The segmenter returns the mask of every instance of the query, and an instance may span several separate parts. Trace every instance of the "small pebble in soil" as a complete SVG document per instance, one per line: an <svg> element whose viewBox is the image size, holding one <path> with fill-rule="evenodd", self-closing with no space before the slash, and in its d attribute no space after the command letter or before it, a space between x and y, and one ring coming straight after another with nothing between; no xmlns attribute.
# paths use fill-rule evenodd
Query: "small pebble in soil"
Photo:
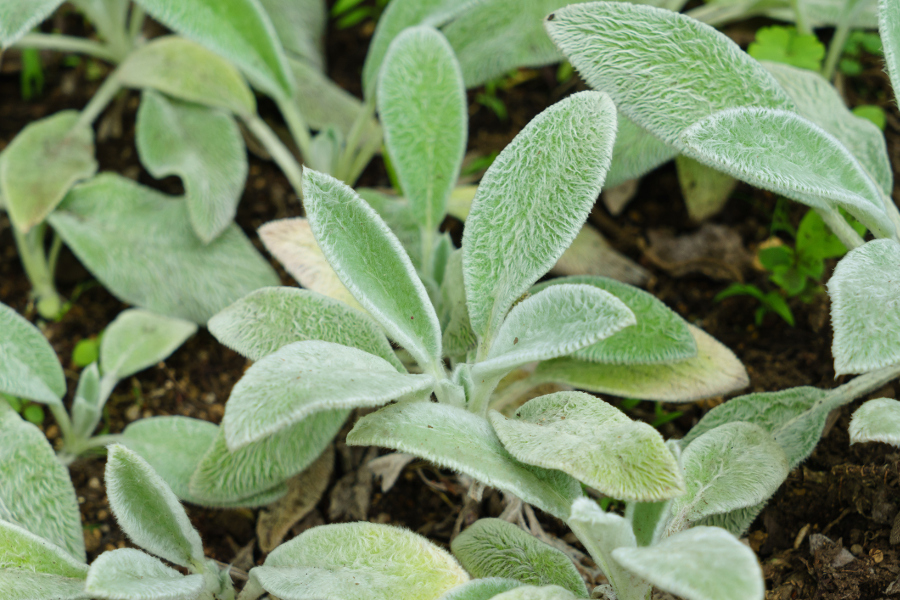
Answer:
<svg viewBox="0 0 900 600"><path fill-rule="evenodd" d="M91 477L88 482L88 487L96 490L101 489L101 484L99 478L95 477Z"/></svg>

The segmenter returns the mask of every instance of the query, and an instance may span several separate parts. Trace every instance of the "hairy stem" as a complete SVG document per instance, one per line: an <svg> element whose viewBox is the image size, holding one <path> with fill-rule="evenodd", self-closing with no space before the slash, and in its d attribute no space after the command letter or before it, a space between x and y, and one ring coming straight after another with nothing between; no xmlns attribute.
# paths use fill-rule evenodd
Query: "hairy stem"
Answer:
<svg viewBox="0 0 900 600"><path fill-rule="evenodd" d="M104 82L97 91L82 111L78 121L73 128L73 130L82 127L90 127L122 88L122 86L114 71Z"/></svg>
<svg viewBox="0 0 900 600"><path fill-rule="evenodd" d="M19 48L29 48L53 50L62 52L83 54L109 62L118 63L120 58L109 46L94 41L76 37L56 34L29 33L18 40L13 46Z"/></svg>
<svg viewBox="0 0 900 600"><path fill-rule="evenodd" d="M900 362L871 372L860 375L848 382L828 392L826 396L818 401L819 405L826 403L835 408L845 405L864 395L880 388L884 385L900 376Z"/></svg>
<svg viewBox="0 0 900 600"><path fill-rule="evenodd" d="M794 13L797 31L802 35L811 35L813 32L808 20L805 8L803 4L805 0L790 0L791 7Z"/></svg>
<svg viewBox="0 0 900 600"><path fill-rule="evenodd" d="M301 154L301 158L304 162L308 162L311 150L312 141L308 124L296 105L291 99L285 98L275 98L275 100L293 138Z"/></svg>
<svg viewBox="0 0 900 600"><path fill-rule="evenodd" d="M831 210L815 209L829 228L840 240L849 251L864 244L863 238L855 231L841 214L836 210Z"/></svg>
<svg viewBox="0 0 900 600"><path fill-rule="evenodd" d="M242 119L247 127L266 149L281 169L293 187L298 196L302 198L302 168L290 151L281 141L271 128L259 117L253 113L249 115L242 115Z"/></svg>
<svg viewBox="0 0 900 600"><path fill-rule="evenodd" d="M373 94L360 109L356 116L349 132L342 152L338 158L334 176L351 185L350 175L353 170L356 159L361 153L360 143L364 132L375 111L375 101Z"/></svg>
<svg viewBox="0 0 900 600"><path fill-rule="evenodd" d="M27 276L32 286L32 294L36 300L36 306L39 314L45 319L53 319L58 316L62 308L62 299L55 288L52 263L47 259L44 248L44 236L47 224L42 223L32 228L28 233L23 233L13 224L12 229L20 260Z"/></svg>
<svg viewBox="0 0 900 600"><path fill-rule="evenodd" d="M142 33L145 17L145 12L143 8L136 3L132 3L130 16L129 17L129 26L128 24L129 36L133 43L139 38Z"/></svg>

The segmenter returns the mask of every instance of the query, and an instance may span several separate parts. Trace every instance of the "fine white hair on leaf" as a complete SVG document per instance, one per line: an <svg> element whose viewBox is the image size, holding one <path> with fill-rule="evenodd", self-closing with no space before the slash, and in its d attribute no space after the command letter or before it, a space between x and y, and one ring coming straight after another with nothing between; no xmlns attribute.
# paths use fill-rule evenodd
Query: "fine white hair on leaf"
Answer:
<svg viewBox="0 0 900 600"><path fill-rule="evenodd" d="M853 415L849 428L851 443L856 443L877 441L887 443L896 446L900 446L900 402L894 399L880 398L865 402Z"/></svg>

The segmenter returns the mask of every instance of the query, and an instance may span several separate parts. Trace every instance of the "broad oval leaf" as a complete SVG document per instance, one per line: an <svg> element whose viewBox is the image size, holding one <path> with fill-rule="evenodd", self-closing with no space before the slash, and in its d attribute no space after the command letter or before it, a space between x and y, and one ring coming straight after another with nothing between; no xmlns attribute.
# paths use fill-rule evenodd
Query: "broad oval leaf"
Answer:
<svg viewBox="0 0 900 600"><path fill-rule="evenodd" d="M237 299L258 288L279 284L277 276L236 225L232 224L213 242L205 244L193 233L185 205L117 175L102 175L74 189L50 219L51 224L77 256L108 289L121 299L162 314L202 323Z"/></svg>
<svg viewBox="0 0 900 600"><path fill-rule="evenodd" d="M0 4L0 52L11 46L29 31L50 15L64 0L7 0Z"/></svg>
<svg viewBox="0 0 900 600"><path fill-rule="evenodd" d="M615 560L629 570L662 590L675 594L687 600L762 600L766 594L762 570L753 551L726 531L713 527L695 527L674 535L653 546L615 549L612 554Z"/></svg>
<svg viewBox="0 0 900 600"><path fill-rule="evenodd" d="M663 164L674 158L679 154L678 150L667 144L636 124L629 118L619 111L617 115L618 129L613 151L613 156L605 184L605 188L612 188L628 181L642 176Z"/></svg>
<svg viewBox="0 0 900 600"><path fill-rule="evenodd" d="M0 331L4 332L0 340L0 392L46 404L61 404L61 398L66 394L66 385L64 373L55 352L41 331L7 305L0 303Z"/></svg>
<svg viewBox="0 0 900 600"><path fill-rule="evenodd" d="M179 501L167 484L139 455L123 446L117 444L109 447L105 476L105 480L110 506L121 528L131 540L146 550L171 562L186 567L201 564L204 558L202 542Z"/></svg>
<svg viewBox="0 0 900 600"><path fill-rule="evenodd" d="M100 364L104 376L120 380L160 362L166 359L197 331L197 327L194 323L180 319L164 316L142 309L131 309L121 312L104 332L100 348Z"/></svg>
<svg viewBox="0 0 900 600"><path fill-rule="evenodd" d="M450 45L440 33L428 26L406 29L392 43L385 57L378 84L377 105L384 133L384 140L401 187L420 226L431 233L439 227L445 215L448 197L456 182L466 145L468 122L466 93L459 67Z"/></svg>
<svg viewBox="0 0 900 600"><path fill-rule="evenodd" d="M180 100L226 109L241 115L250 115L256 112L255 97L243 77L231 63L193 41L177 36L165 36L154 40L130 53L114 75L124 86L155 89Z"/></svg>
<svg viewBox="0 0 900 600"><path fill-rule="evenodd" d="M10 522L0 520L0 563L2 570L13 569L60 576L65 578L84 579L88 571L88 565L81 561L75 559L64 549Z"/></svg>
<svg viewBox="0 0 900 600"><path fill-rule="evenodd" d="M361 418L348 435L348 443L352 445L371 445L389 448L419 456L443 467L458 470L488 485L514 494L524 501L560 518L567 517L573 501L581 495L580 485L574 479L560 472L530 466L516 461L503 446L488 421L464 409L430 402L414 402L391 405Z"/></svg>
<svg viewBox="0 0 900 600"><path fill-rule="evenodd" d="M214 239L232 223L245 185L248 169L246 151L240 130L232 115L219 110L167 100L162 94L149 90L143 93L136 124L136 145L142 163L155 178L179 175L185 188L185 199L194 231L206 244Z"/></svg>
<svg viewBox="0 0 900 600"><path fill-rule="evenodd" d="M697 346L688 324L679 316L653 295L630 285L606 277L576 276L557 278L533 287L531 292L537 292L559 284L581 284L593 286L611 294L620 300L633 312L637 322L635 326L629 327L595 343L572 353L574 358L591 362L621 364L652 364L672 362L697 356Z"/></svg>
<svg viewBox="0 0 900 600"><path fill-rule="evenodd" d="M436 383L431 375L399 373L395 367L383 359L358 349L321 341L301 341L287 345L252 365L232 390L222 423L229 449L235 451L285 429L318 412L365 407L377 407L411 394L429 393Z"/></svg>
<svg viewBox="0 0 900 600"><path fill-rule="evenodd" d="M139 4L155 19L175 31L203 45L229 60L243 70L252 83L269 95L290 98L293 92L293 81L290 75L285 55L273 26L258 0L231 0L224 2L217 0L184 0L174 3L167 0L137 0Z"/></svg>
<svg viewBox="0 0 900 600"><path fill-rule="evenodd" d="M22 420L16 412L5 402L0 402L0 438L4 439L0 447L0 480L3 484L0 488L0 519L13 523L65 550L80 563L86 561L80 511L68 471L58 460L46 437L37 427Z"/></svg>
<svg viewBox="0 0 900 600"><path fill-rule="evenodd" d="M895 93L895 97L899 94L900 82L900 3L896 0L879 0L879 32L882 40L887 70Z"/></svg>
<svg viewBox="0 0 900 600"><path fill-rule="evenodd" d="M400 527L360 522L354 523L324 525L310 529L274 550L267 558L263 566L251 570L251 577L256 578L267 591L285 600L313 600L325 597L352 600L392 600L399 597L405 600L436 600L445 592L468 581L469 577L450 554L421 536Z"/></svg>
<svg viewBox="0 0 900 600"><path fill-rule="evenodd" d="M252 360L257 361L288 344L298 341L319 340L356 348L389 361L399 372L406 372L381 329L366 315L326 296L305 290L287 287L273 287L258 290L247 295L216 315L208 324L210 332L223 344Z"/></svg>
<svg viewBox="0 0 900 600"><path fill-rule="evenodd" d="M621 365L594 363L567 357L544 362L538 365L533 377L539 382L557 382L595 393L606 393L618 396L670 402L687 402L731 392L747 386L749 382L747 373L740 361L729 349L700 329L688 324L688 328L697 346L696 357L675 362L649 365Z"/></svg>
<svg viewBox="0 0 900 600"><path fill-rule="evenodd" d="M634 314L617 298L611 294L591 286L574 284L564 284L551 286L517 304L502 323L485 361L477 363L473 370L473 377L480 377L487 373L502 374L530 362L555 358L569 354L610 336L636 323Z"/></svg>
<svg viewBox="0 0 900 600"><path fill-rule="evenodd" d="M895 446L900 446L900 401L886 398L879 398L866 402L854 412L849 428L849 432L851 443L872 442L881 442L891 444Z"/></svg>
<svg viewBox="0 0 900 600"><path fill-rule="evenodd" d="M0 570L0 589L4 590L5 600L35 600L35 591L39 590L42 595L38 599L49 598L56 600L85 600L89 597L84 590L84 580L43 573L36 573L29 570L9 569Z"/></svg>
<svg viewBox="0 0 900 600"><path fill-rule="evenodd" d="M519 408L512 420L492 410L489 418L498 436L508 451L520 461L545 468L561 470L610 497L634 501L648 502L664 500L682 494L685 489L679 466L658 432L648 424L632 420L616 408L598 398L582 392L559 392L532 399Z"/></svg>
<svg viewBox="0 0 900 600"><path fill-rule="evenodd" d="M94 140L93 129L89 127L76 127L79 117L78 111L61 111L43 119L31 122L16 136L4 150L0 162L0 188L10 219L15 227L24 233L44 220L59 204L73 185L80 180L90 178L97 171L97 163L94 157Z"/></svg>
<svg viewBox="0 0 900 600"><path fill-rule="evenodd" d="M389 336L410 352L423 368L436 371L441 357L441 336L440 325L424 286L399 241L374 210L350 188L332 177L304 168L303 175L304 203L312 230L323 253L342 281L360 303L385 329Z"/></svg>
<svg viewBox="0 0 900 600"><path fill-rule="evenodd" d="M482 579L475 579L452 589L439 598L442 600L489 600L499 594L521 586L521 582L513 579L497 578L484 578Z"/></svg>
<svg viewBox="0 0 900 600"><path fill-rule="evenodd" d="M893 303L900 295L900 245L892 238L871 241L849 252L838 264L827 285L832 304L831 312L834 335L832 350L836 374L863 373L900 362L900 313Z"/></svg>
<svg viewBox="0 0 900 600"><path fill-rule="evenodd" d="M838 139L815 124L793 112L763 108L735 108L721 111L700 120L682 133L681 140L691 156L747 182L784 195L814 208L834 211L836 204L844 208L874 232L883 237L891 234L894 228L884 211L879 188L853 155Z"/></svg>
<svg viewBox="0 0 900 600"><path fill-rule="evenodd" d="M548 585L557 585L584 599L588 596L584 582L571 560L559 550L539 540L516 525L500 519L486 518L477 521L451 541L451 550L464 568L473 576L479 578L504 578L516 580L524 584L537 586Z"/></svg>
<svg viewBox="0 0 900 600"><path fill-rule="evenodd" d="M92 598L103 600L195 600L204 588L204 576L197 574L185 576L154 558L138 550L127 548L123 548L102 553L90 567L86 583L86 591L90 593Z"/></svg>
<svg viewBox="0 0 900 600"><path fill-rule="evenodd" d="M575 238L597 197L609 166L616 127L614 106L607 95L594 92L582 92L568 97L545 110L532 120L498 156L481 181L466 223L463 239L463 269L469 313L474 332L489 343L512 305L534 282L551 268Z"/></svg>

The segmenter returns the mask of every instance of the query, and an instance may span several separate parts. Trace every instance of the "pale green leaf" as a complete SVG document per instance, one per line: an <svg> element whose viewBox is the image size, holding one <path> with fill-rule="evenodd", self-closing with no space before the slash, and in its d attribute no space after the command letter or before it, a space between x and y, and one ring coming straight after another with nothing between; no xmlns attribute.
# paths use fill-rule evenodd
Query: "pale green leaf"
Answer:
<svg viewBox="0 0 900 600"><path fill-rule="evenodd" d="M150 552L171 562L185 567L201 563L204 557L203 546L198 533L191 523L178 499L162 478L139 455L123 446L117 444L109 447L105 476L106 487L110 505L120 527L133 542Z"/></svg>
<svg viewBox="0 0 900 600"><path fill-rule="evenodd" d="M262 288L247 295L213 317L208 324L210 332L223 344L252 360L257 361L292 342L310 340L319 340L360 349L388 361L399 371L405 371L380 327L366 315L326 296L305 290L286 287Z"/></svg>
<svg viewBox="0 0 900 600"><path fill-rule="evenodd" d="M895 446L900 446L900 401L886 398L879 398L866 402L854 412L849 428L849 432L851 443L872 442L881 442L891 444Z"/></svg>
<svg viewBox="0 0 900 600"><path fill-rule="evenodd" d="M475 579L452 589L439 598L442 600L489 600L499 594L521 586L520 582L513 579L495 578L484 578L482 579Z"/></svg>
<svg viewBox="0 0 900 600"><path fill-rule="evenodd" d="M632 179L640 177L672 159L678 155L678 150L660 140L636 124L619 110L617 114L618 129L613 151L613 156L605 184L605 188L612 188Z"/></svg>
<svg viewBox="0 0 900 600"><path fill-rule="evenodd" d="M7 305L0 303L0 330L3 334L0 338L0 392L27 399L48 404L61 404L61 399L66 393L65 377L55 352L42 332Z"/></svg>
<svg viewBox="0 0 900 600"><path fill-rule="evenodd" d="M887 70L895 93L895 97L899 94L900 84L900 3L896 0L879 0L879 31L882 41Z"/></svg>
<svg viewBox="0 0 900 600"><path fill-rule="evenodd" d="M768 503L768 498L760 503L746 507L723 513L712 515L698 521L697 525L704 526L708 526L721 528L736 536L744 536L758 516Z"/></svg>
<svg viewBox="0 0 900 600"><path fill-rule="evenodd" d="M44 600L48 598L55 600L86 600L91 597L84 591L84 580L64 577L57 575L33 572L29 570L3 569L0 573L0 589L4 590L4 600Z"/></svg>
<svg viewBox="0 0 900 600"><path fill-rule="evenodd" d="M658 502L631 502L626 505L625 516L632 528L638 546L648 546L656 542L662 533L661 529L665 524L664 517L666 517L670 501L662 501Z"/></svg>
<svg viewBox="0 0 900 600"><path fill-rule="evenodd" d="M100 348L100 364L104 376L120 380L165 360L198 330L194 323L180 319L164 316L142 309L129 309L119 314L114 321L107 326L103 336Z"/></svg>
<svg viewBox="0 0 900 600"><path fill-rule="evenodd" d="M496 337L484 361L476 364L473 370L473 377L477 379L488 374L503 374L530 362L550 359L567 355L608 337L636 323L634 314L617 298L608 292L589 285L571 284L562 284L548 287L516 305L509 313L497 332Z"/></svg>
<svg viewBox="0 0 900 600"><path fill-rule="evenodd" d="M578 597L566 589L556 585L538 586L524 585L494 596L498 600L573 600Z"/></svg>
<svg viewBox="0 0 900 600"><path fill-rule="evenodd" d="M871 241L849 252L838 264L827 285L832 304L831 311L834 334L832 349L836 374L862 373L900 362L900 313L894 304L900 293L900 245L892 238Z"/></svg>
<svg viewBox="0 0 900 600"><path fill-rule="evenodd" d="M703 221L719 212L724 206L737 184L736 180L730 176L683 155L675 157L679 183L689 216L694 221Z"/></svg>
<svg viewBox="0 0 900 600"><path fill-rule="evenodd" d="M313 233L323 253L342 281L365 309L384 327L390 337L410 352L423 368L434 370L441 356L441 333L439 323L425 288L400 243L376 212L350 188L332 177L304 168L303 177L304 203Z"/></svg>
<svg viewBox="0 0 900 600"><path fill-rule="evenodd" d="M68 471L58 460L46 437L37 427L25 421L4 402L0 402L0 437L4 441L0 446L0 514L1 519L17 525L65 550L78 561L85 562L85 551L80 512Z"/></svg>
<svg viewBox="0 0 900 600"><path fill-rule="evenodd" d="M570 559L559 550L539 540L516 525L500 519L486 518L477 521L451 541L451 550L464 568L473 576L479 578L501 577L516 580L524 584L536 586L558 585L583 598L587 598L587 591L583 580Z"/></svg>
<svg viewBox="0 0 900 600"><path fill-rule="evenodd" d="M845 209L878 235L885 236L893 233L893 226L884 211L879 188L853 155L838 139L815 124L793 112L763 108L735 108L721 111L698 121L682 133L681 140L692 157L747 182L784 195L814 208L835 211L835 204Z"/></svg>
<svg viewBox="0 0 900 600"><path fill-rule="evenodd" d="M155 89L180 100L226 109L241 115L251 115L256 112L255 97L239 71L228 61L193 41L177 36L166 36L155 39L131 52L114 75L124 86Z"/></svg>
<svg viewBox="0 0 900 600"><path fill-rule="evenodd" d="M724 530L712 527L696 527L672 536L653 546L617 549L613 551L613 558L626 568L660 589L677 595L687 600L762 600L766 594L762 570L753 551Z"/></svg>
<svg viewBox="0 0 900 600"><path fill-rule="evenodd" d="M0 519L0 570L16 569L38 573L54 575L67 578L84 579L88 570L87 564L74 558L64 549L12 523ZM4 480L5 485L10 483Z"/></svg>
<svg viewBox="0 0 900 600"><path fill-rule="evenodd" d="M252 570L251 577L256 578L266 590L284 600L318 600L322 598L340 598L346 600L435 600L447 591L468 581L469 577L450 554L423 537L402 528L379 524L361 522L355 523L326 525L310 529L271 552L263 565Z"/></svg>
<svg viewBox="0 0 900 600"><path fill-rule="evenodd" d="M0 6L0 53L14 43L51 14L64 0L5 0Z"/></svg>
<svg viewBox="0 0 900 600"><path fill-rule="evenodd" d="M71 410L72 428L76 438L88 439L96 428L102 416L102 409L114 384L118 380L108 379L101 383L98 363L94 362L81 371Z"/></svg>
<svg viewBox="0 0 900 600"><path fill-rule="evenodd" d="M324 70L323 41L325 30L328 20L328 12L325 0L259 0L270 18L280 41L286 52L294 55L321 71ZM302 84L297 82L298 90Z"/></svg>
<svg viewBox="0 0 900 600"><path fill-rule="evenodd" d="M44 220L57 207L71 187L80 180L90 178L97 171L97 163L94 158L94 141L93 130L89 127L75 127L79 117L78 111L61 111L43 119L32 122L22 129L4 150L0 164L0 188L8 214L14 226L24 233Z"/></svg>
<svg viewBox="0 0 900 600"><path fill-rule="evenodd" d="M86 583L86 589L96 600L196 600L204 587L204 576L197 574L185 576L156 559L136 549L123 548L102 553L91 566Z"/></svg>
<svg viewBox="0 0 900 600"><path fill-rule="evenodd" d="M52 225L75 254L109 290L123 300L166 315L203 323L235 300L260 287L277 285L278 277L236 225L231 225L213 242L205 244L192 232L185 204L116 175L102 175L74 189L50 219Z"/></svg>
<svg viewBox="0 0 900 600"><path fill-rule="evenodd" d="M637 321L636 325L622 330L600 341L572 353L573 357L581 360L600 363L627 364L652 364L673 362L697 356L697 346L688 324L678 315L653 295L630 285L606 277L577 276L558 278L537 285L532 288L532 294L559 284L583 284L593 286L611 294L624 303L633 313Z"/></svg>
<svg viewBox="0 0 900 600"><path fill-rule="evenodd" d="M246 151L240 130L233 117L225 111L168 100L162 94L149 90L143 93L136 124L136 144L141 162L154 177L159 178L175 175L181 177L185 190L185 199L194 231L205 242L211 242L233 222L239 200L243 193L248 170Z"/></svg>
<svg viewBox="0 0 900 600"><path fill-rule="evenodd" d="M422 250L422 232L408 200L370 188L358 188L357 192L379 215L397 237L417 269L421 268ZM436 229L437 225L432 228Z"/></svg>
<svg viewBox="0 0 900 600"><path fill-rule="evenodd" d="M459 66L447 40L437 31L429 27L418 27L405 30L392 43L385 57L378 84L377 104L384 132L385 143L401 187L420 226L431 232L439 227L445 215L448 197L456 182L465 149L468 130L467 100Z"/></svg>
<svg viewBox="0 0 900 600"><path fill-rule="evenodd" d="M594 363L568 357L540 363L533 377L539 381L563 383L587 391L612 394L618 396L670 402L686 402L727 393L746 387L749 382L747 372L734 354L725 346L698 328L688 324L689 330L697 346L697 357L670 363L647 365L621 365Z"/></svg>
<svg viewBox="0 0 900 600"><path fill-rule="evenodd" d="M847 15L847 0L805 0L804 7L809 23L813 28L830 27L847 24L853 29L876 29L878 25L877 2L870 0L861 3L855 11ZM792 23L796 21L796 11L787 3L781 6L776 6L763 11L767 16ZM762 8L766 8L766 1L760 3ZM738 18L745 18L739 14Z"/></svg>
<svg viewBox="0 0 900 600"><path fill-rule="evenodd" d="M462 263L463 255L462 250L456 249L448 259L444 279L440 289L443 311L442 320L445 324L442 339L443 352L447 355L453 357L465 357L467 353L475 349L477 345L477 340L470 323L463 279Z"/></svg>
<svg viewBox="0 0 900 600"><path fill-rule="evenodd" d="M491 341L513 303L539 278L551 268L577 235L601 188L609 165L615 133L615 109L606 94L581 92L556 103L533 119L499 155L483 177L466 223L463 240L463 267L470 319L474 330L482 340Z"/></svg>
<svg viewBox="0 0 900 600"><path fill-rule="evenodd" d="M579 484L568 475L523 464L513 458L503 446L488 421L464 409L428 402L414 402L391 405L360 419L348 435L348 443L352 445L371 445L389 448L422 457L440 466L460 471L488 485L514 494L524 501L560 518L568 517L571 504L581 493Z"/></svg>
<svg viewBox="0 0 900 600"><path fill-rule="evenodd" d="M436 383L431 375L398 373L397 368L383 359L358 349L322 341L302 341L289 344L253 364L232 390L222 423L229 449L235 451L285 429L319 412L364 407L377 407L411 394L429 393Z"/></svg>
<svg viewBox="0 0 900 600"><path fill-rule="evenodd" d="M498 436L508 451L517 459L528 464L562 471L613 498L647 502L668 499L683 493L685 489L679 466L658 432L648 424L632 420L616 408L598 398L582 392L559 392L532 399L519 408L512 420L493 410L490 419Z"/></svg>
<svg viewBox="0 0 900 600"><path fill-rule="evenodd" d="M232 62L242 70L253 84L269 95L290 98L293 92L293 82L290 75L285 55L272 24L258 0L231 0L224 2L217 0L183 0L177 3L166 0L137 0L139 4L155 19L175 31L201 44Z"/></svg>

